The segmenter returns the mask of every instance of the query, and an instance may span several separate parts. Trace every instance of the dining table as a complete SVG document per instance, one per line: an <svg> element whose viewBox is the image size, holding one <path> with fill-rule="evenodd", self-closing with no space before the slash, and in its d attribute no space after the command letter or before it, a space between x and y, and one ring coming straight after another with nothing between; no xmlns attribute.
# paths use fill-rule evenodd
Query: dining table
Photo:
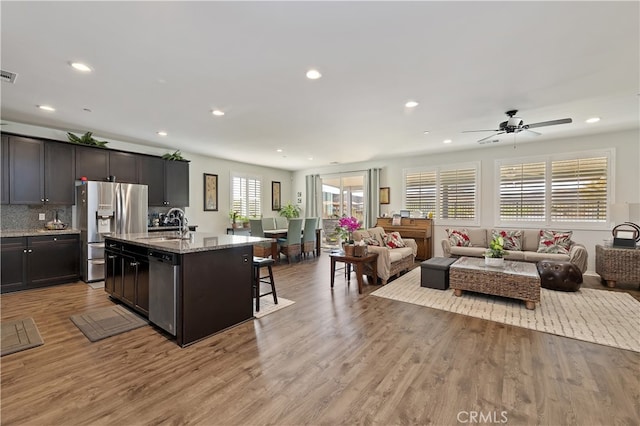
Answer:
<svg viewBox="0 0 640 426"><path fill-rule="evenodd" d="M273 240L271 244L271 251L274 259L278 264L279 260L278 249L277 238L286 238L288 231L287 227L282 229L263 230L264 238L272 238ZM316 256L321 256L321 227L316 230Z"/></svg>

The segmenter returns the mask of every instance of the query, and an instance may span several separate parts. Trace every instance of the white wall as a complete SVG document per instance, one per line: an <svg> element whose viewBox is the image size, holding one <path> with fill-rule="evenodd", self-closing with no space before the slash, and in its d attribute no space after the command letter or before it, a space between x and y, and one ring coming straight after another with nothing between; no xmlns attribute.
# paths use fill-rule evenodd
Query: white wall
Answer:
<svg viewBox="0 0 640 426"><path fill-rule="evenodd" d="M391 159L386 161L375 161L298 171L293 174L293 192L303 192L303 206L305 194L305 176L311 174L325 174L367 169L377 167L382 168L380 185L390 187L390 205L381 206L381 213L397 211L403 208L403 170L416 167L454 164L475 161L481 161L481 181L480 228L493 228L496 214L494 182L495 159L534 156L613 148L615 152L615 172L614 183L615 203L640 203L640 132L636 129L627 131L528 143L515 146L507 143L489 146L480 146L476 149L457 152ZM585 245L589 252L589 272L595 271L595 245L610 237L611 223L598 230L574 229L573 239ZM442 255L441 241L445 235L445 226L438 225L436 220L434 248L436 257ZM540 226L532 223L531 228L537 228Z"/></svg>

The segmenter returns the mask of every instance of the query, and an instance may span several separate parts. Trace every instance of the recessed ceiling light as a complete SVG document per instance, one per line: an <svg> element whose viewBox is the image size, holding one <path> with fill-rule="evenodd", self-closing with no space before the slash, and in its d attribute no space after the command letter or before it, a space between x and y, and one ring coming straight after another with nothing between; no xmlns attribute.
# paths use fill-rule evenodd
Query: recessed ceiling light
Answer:
<svg viewBox="0 0 640 426"><path fill-rule="evenodd" d="M226 114L222 111L217 109L212 111L212 114L216 116L223 116Z"/></svg>
<svg viewBox="0 0 640 426"><path fill-rule="evenodd" d="M70 65L75 69L82 72L91 72L92 70L90 67L85 64L78 62L72 62Z"/></svg>
<svg viewBox="0 0 640 426"><path fill-rule="evenodd" d="M313 160L313 157L308 157L308 160Z"/></svg>
<svg viewBox="0 0 640 426"><path fill-rule="evenodd" d="M275 150L280 153L280 152L284 152L282 151L284 150L280 149Z"/></svg>
<svg viewBox="0 0 640 426"><path fill-rule="evenodd" d="M307 71L306 76L308 79L312 79L313 80L318 79L322 76L320 72L314 69L310 69L312 70Z"/></svg>
<svg viewBox="0 0 640 426"><path fill-rule="evenodd" d="M453 142L451 139L447 139L442 142L445 144L449 144Z"/></svg>
<svg viewBox="0 0 640 426"><path fill-rule="evenodd" d="M55 108L51 107L52 106L42 105L38 105L38 109L39 108L43 110L52 112L55 111Z"/></svg>
<svg viewBox="0 0 640 426"><path fill-rule="evenodd" d="M422 133L424 134L426 134L424 135L431 133L427 130L426 130Z"/></svg>
<svg viewBox="0 0 640 426"><path fill-rule="evenodd" d="M160 136L167 136L167 132L165 131L159 131L156 133Z"/></svg>
<svg viewBox="0 0 640 426"><path fill-rule="evenodd" d="M419 103L416 101L409 101L405 103L405 107L409 108L413 108L417 106L418 106Z"/></svg>
<svg viewBox="0 0 640 426"><path fill-rule="evenodd" d="M600 118L598 117L593 117L588 119L584 122L589 123L595 123L600 121Z"/></svg>

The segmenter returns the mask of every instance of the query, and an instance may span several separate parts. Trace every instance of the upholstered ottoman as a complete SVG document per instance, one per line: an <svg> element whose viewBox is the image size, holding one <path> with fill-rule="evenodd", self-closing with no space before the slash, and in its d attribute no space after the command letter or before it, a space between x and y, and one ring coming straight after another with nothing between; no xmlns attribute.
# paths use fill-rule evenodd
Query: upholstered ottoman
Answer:
<svg viewBox="0 0 640 426"><path fill-rule="evenodd" d="M430 259L426 260L421 263L421 287L426 287L444 290L449 289L449 266L459 259L455 258L435 257Z"/></svg>
<svg viewBox="0 0 640 426"><path fill-rule="evenodd" d="M582 273L578 267L572 263L567 261L542 260L537 263L537 267L542 287L547 289L563 291L576 291L580 289L580 286L583 281Z"/></svg>

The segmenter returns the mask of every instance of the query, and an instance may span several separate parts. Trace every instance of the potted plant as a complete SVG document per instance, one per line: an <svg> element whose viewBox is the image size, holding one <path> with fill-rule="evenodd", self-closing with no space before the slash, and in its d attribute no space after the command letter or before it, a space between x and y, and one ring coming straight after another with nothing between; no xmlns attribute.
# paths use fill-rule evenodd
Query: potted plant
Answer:
<svg viewBox="0 0 640 426"><path fill-rule="evenodd" d="M508 252L504 250L504 240L502 236L498 236L493 238L489 245L489 247L485 253L485 265L489 266L502 267L504 264L504 255L508 254Z"/></svg>
<svg viewBox="0 0 640 426"><path fill-rule="evenodd" d="M344 243L343 246L346 255L354 255L353 236L353 232L361 227L359 222L357 218L353 217L341 217L336 228L336 232L340 237Z"/></svg>
<svg viewBox="0 0 640 426"><path fill-rule="evenodd" d="M288 218L286 219L296 218L300 216L301 210L300 206L296 205L293 205L290 201L283 205L282 207L279 211L279 215Z"/></svg>

